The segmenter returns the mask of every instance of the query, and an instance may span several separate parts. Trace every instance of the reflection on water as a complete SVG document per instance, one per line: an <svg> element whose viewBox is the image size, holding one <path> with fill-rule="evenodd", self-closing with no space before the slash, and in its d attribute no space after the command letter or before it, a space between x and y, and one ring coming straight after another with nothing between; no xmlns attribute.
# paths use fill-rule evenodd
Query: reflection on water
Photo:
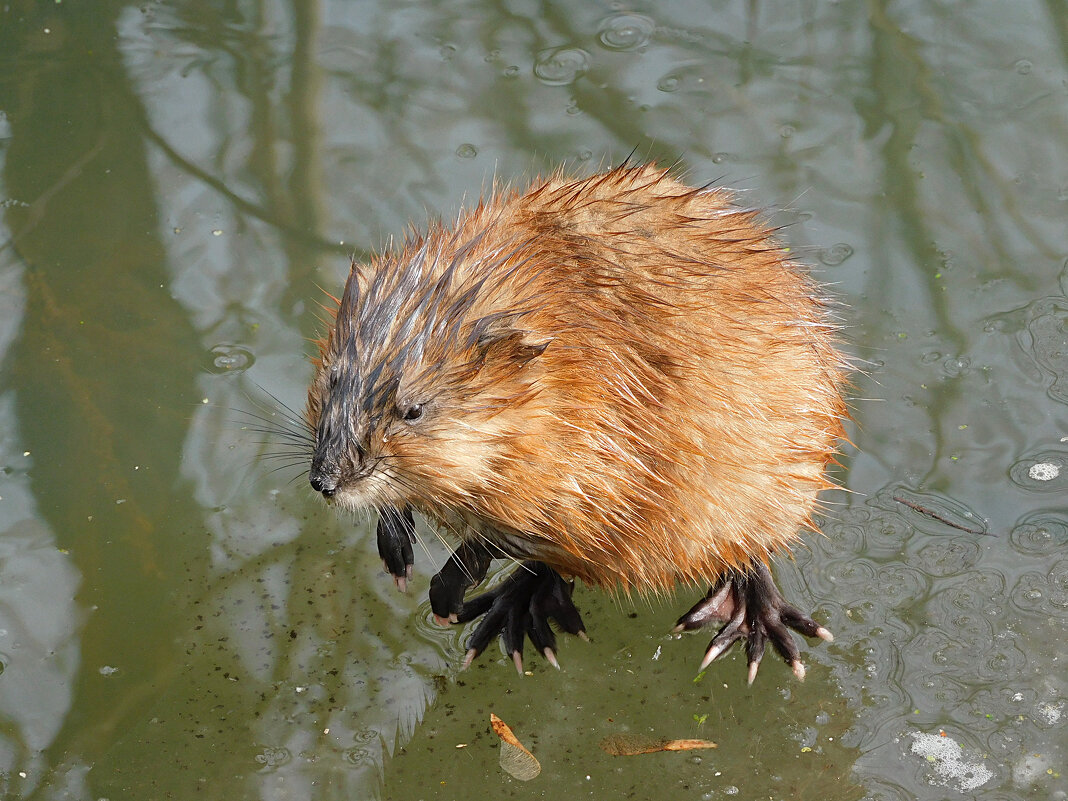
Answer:
<svg viewBox="0 0 1068 801"><path fill-rule="evenodd" d="M1061 8L1048 3L898 4L562 4L284 2L129 4L12 2L0 8L0 741L0 793L12 797L465 797L478 791L616 797L876 799L1063 797L1068 508L1060 500L1068 474L1065 412L1068 132ZM744 204L771 206L789 244L836 288L846 335L867 371L857 380L851 448L824 515L823 534L778 567L782 587L837 634L834 644L810 648L805 685L770 663L749 691L737 656L693 681L702 642L665 637L676 605L578 594L595 642L565 644L560 674L537 662L523 681L489 657L457 677L463 635L431 624L425 589L446 548L428 529L409 594L399 594L378 566L367 520L337 520L306 491L298 445L256 431L301 409L322 291L337 291L348 264L437 213L449 216L495 179L519 183L562 162L581 172L619 161L635 147L639 156L680 163L691 178L740 187ZM490 710L519 727L544 771L525 786L498 776ZM604 736L716 739L716 752L610 757L596 746Z"/></svg>

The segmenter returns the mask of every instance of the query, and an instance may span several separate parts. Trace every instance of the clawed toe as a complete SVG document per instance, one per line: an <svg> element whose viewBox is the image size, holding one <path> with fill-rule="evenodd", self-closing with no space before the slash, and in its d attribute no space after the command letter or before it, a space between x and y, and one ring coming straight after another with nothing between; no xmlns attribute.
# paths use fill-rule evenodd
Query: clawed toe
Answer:
<svg viewBox="0 0 1068 801"><path fill-rule="evenodd" d="M726 622L709 644L698 670L704 670L713 661L724 655L737 642L745 640L748 666L747 677L749 685L754 682L768 642L781 655L799 681L805 678L805 669L791 629L807 636L832 641L834 635L795 607L787 603L776 586L768 568L760 562L747 570L731 570L722 575L704 598L679 618L674 631L694 630L719 622Z"/></svg>

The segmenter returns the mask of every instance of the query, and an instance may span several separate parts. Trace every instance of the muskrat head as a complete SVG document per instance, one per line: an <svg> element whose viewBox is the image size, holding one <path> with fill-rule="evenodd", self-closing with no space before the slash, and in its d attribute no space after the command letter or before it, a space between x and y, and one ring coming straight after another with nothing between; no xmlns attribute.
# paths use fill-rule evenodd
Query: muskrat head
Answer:
<svg viewBox="0 0 1068 801"><path fill-rule="evenodd" d="M509 422L510 411L537 396L537 370L529 365L547 346L516 325L523 313L502 311L481 295L482 281L472 283L457 272L455 255L445 269L436 269L423 242L396 257L384 257L367 267L353 264L334 323L320 350L317 372L308 392L307 420L315 436L309 476L311 486L331 502L349 509L413 504L421 508L472 508L474 498L492 481L495 461L516 432Z"/></svg>

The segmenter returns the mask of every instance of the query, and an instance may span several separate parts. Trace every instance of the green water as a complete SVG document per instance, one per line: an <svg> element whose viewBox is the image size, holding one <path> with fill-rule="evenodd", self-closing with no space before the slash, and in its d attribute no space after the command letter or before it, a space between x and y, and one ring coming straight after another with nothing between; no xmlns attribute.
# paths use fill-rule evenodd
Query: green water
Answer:
<svg viewBox="0 0 1068 801"><path fill-rule="evenodd" d="M0 9L0 798L473 799L1067 799L1068 443L1068 10L1057 2L876 3L595 3L113 2L13 0ZM335 519L276 441L263 445L248 416L301 408L322 292L338 290L351 252L362 256L438 213L448 217L496 178L515 183L562 163L581 174L620 161L635 148L640 158L677 161L692 180L739 187L745 204L767 208L796 254L833 285L850 351L865 368L853 392L850 438L820 536L777 569L782 588L837 634L834 643L807 647L804 685L770 657L750 690L739 653L694 680L706 638L666 636L692 592L659 603L577 591L594 642L562 642L559 674L530 654L524 679L492 648L468 673L456 674L464 634L433 626L425 591L446 550L428 530L410 591L402 596L382 573L367 520ZM716 739L717 751L609 757L597 742L619 733ZM542 762L541 776L522 784L501 770L488 714L498 713Z"/></svg>

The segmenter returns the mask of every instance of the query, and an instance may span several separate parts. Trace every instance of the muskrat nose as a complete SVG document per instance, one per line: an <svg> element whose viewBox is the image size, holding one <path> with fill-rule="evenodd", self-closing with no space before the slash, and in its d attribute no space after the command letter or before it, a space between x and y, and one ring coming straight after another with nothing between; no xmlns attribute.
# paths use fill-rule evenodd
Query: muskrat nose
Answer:
<svg viewBox="0 0 1068 801"><path fill-rule="evenodd" d="M329 498L333 497L337 491L336 483L328 480L320 474L312 474L308 480L314 490L323 494L324 497Z"/></svg>

